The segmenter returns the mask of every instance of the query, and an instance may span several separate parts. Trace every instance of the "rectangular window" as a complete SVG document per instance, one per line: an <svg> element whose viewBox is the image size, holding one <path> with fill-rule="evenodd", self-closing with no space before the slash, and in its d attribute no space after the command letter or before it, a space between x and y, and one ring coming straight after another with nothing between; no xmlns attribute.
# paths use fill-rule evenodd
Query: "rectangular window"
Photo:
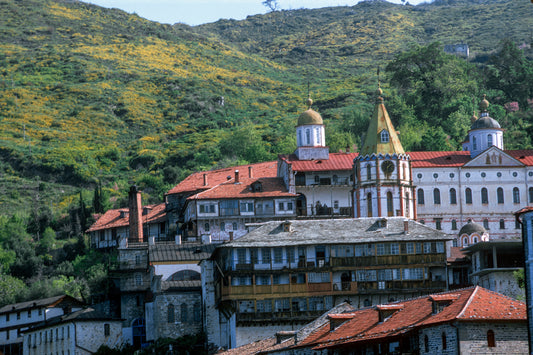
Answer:
<svg viewBox="0 0 533 355"><path fill-rule="evenodd" d="M293 211L293 204L292 202L288 202L287 205L287 210L289 211Z"/></svg>
<svg viewBox="0 0 533 355"><path fill-rule="evenodd" d="M100 242L101 241L105 241L105 230L101 230L99 233Z"/></svg>
<svg viewBox="0 0 533 355"><path fill-rule="evenodd" d="M417 243L415 244L416 248L416 254L422 254L422 247L421 243Z"/></svg>
<svg viewBox="0 0 533 355"><path fill-rule="evenodd" d="M6 315L6 322L9 322L10 318L10 314L8 312Z"/></svg>
<svg viewBox="0 0 533 355"><path fill-rule="evenodd" d="M236 200L224 200L220 202L220 215L223 216L231 216L238 215L239 211L238 210L238 201Z"/></svg>
<svg viewBox="0 0 533 355"><path fill-rule="evenodd" d="M358 270L356 276L357 276L357 280L358 282L373 281L377 281L377 274L376 270Z"/></svg>
<svg viewBox="0 0 533 355"><path fill-rule="evenodd" d="M253 212L253 202L242 202L240 203L241 213L244 212Z"/></svg>
<svg viewBox="0 0 533 355"><path fill-rule="evenodd" d="M278 210L280 211L284 211L284 209L285 211L284 204L283 202L279 202L278 205Z"/></svg>
<svg viewBox="0 0 533 355"><path fill-rule="evenodd" d="M406 250L407 254L414 254L415 252L414 247L414 243L410 242L409 242L407 243L406 244Z"/></svg>
<svg viewBox="0 0 533 355"><path fill-rule="evenodd" d="M238 264L245 264L246 262L246 249L242 248L238 248L240 249L237 249L237 259Z"/></svg>
<svg viewBox="0 0 533 355"><path fill-rule="evenodd" d="M399 244L397 243L391 243L390 248L391 246L391 255L399 255Z"/></svg>
<svg viewBox="0 0 533 355"><path fill-rule="evenodd" d="M271 253L270 248L263 248L261 249L262 259L262 264L270 264L271 260Z"/></svg>
<svg viewBox="0 0 533 355"><path fill-rule="evenodd" d="M384 244L381 243L376 245L376 254L379 255L385 255L385 251Z"/></svg>
<svg viewBox="0 0 533 355"><path fill-rule="evenodd" d="M274 248L274 263L279 264L281 264L283 262L282 257L282 248L278 247L279 248Z"/></svg>
<svg viewBox="0 0 533 355"><path fill-rule="evenodd" d="M308 282L311 283L325 283L330 282L330 274L327 272L323 273L309 273L308 276Z"/></svg>
<svg viewBox="0 0 533 355"><path fill-rule="evenodd" d="M21 315L20 311L18 312L17 313L17 320L20 320L21 319Z"/></svg>
<svg viewBox="0 0 533 355"><path fill-rule="evenodd" d="M33 311L29 310L28 309L27 316L29 318L31 318L31 312Z"/></svg>
<svg viewBox="0 0 533 355"><path fill-rule="evenodd" d="M424 242L423 247L424 245L424 254L428 254L431 253L431 242Z"/></svg>
<svg viewBox="0 0 533 355"><path fill-rule="evenodd" d="M271 280L270 275L260 275L256 276L256 284L259 285L269 285L271 284Z"/></svg>
<svg viewBox="0 0 533 355"><path fill-rule="evenodd" d="M436 242L437 253L444 253L444 243L442 242Z"/></svg>
<svg viewBox="0 0 533 355"><path fill-rule="evenodd" d="M435 218L435 228L438 230L442 230L442 218Z"/></svg>

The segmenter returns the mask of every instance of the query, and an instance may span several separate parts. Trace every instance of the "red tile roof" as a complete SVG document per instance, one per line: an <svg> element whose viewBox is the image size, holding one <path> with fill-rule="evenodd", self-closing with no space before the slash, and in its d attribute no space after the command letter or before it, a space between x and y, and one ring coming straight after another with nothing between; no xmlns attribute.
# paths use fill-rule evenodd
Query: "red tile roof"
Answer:
<svg viewBox="0 0 533 355"><path fill-rule="evenodd" d="M450 254L448 258L447 259L448 262L458 262L463 261L466 259L467 255L465 252L463 252L461 247L451 247L450 250Z"/></svg>
<svg viewBox="0 0 533 355"><path fill-rule="evenodd" d="M299 343L296 347L310 347L316 350L354 343L398 336L411 331L418 327L426 327L445 322L460 321L526 321L526 304L478 286L460 290L402 301L403 308L397 307L395 312L383 322L379 323L379 307L372 307L353 312L351 312L352 318L330 332L330 326L326 324ZM432 299L436 301L448 301L451 302L438 313L433 314Z"/></svg>
<svg viewBox="0 0 533 355"><path fill-rule="evenodd" d="M463 165L472 159L470 157L470 152L466 151L446 151L442 152L438 151L432 151L430 152L408 152L411 159L413 169L414 168L439 167L458 167Z"/></svg>
<svg viewBox="0 0 533 355"><path fill-rule="evenodd" d="M218 185L228 180L227 177L233 178L235 174L235 170L239 170L240 176L243 177L248 177L250 166L252 169L252 175L258 178L269 177L277 177L277 161L269 161L271 162L266 162L232 167L208 171L198 172L191 174L176 186L166 193L168 194L177 194L185 192L195 192L198 190L205 190ZM204 174L206 175L207 185L204 185Z"/></svg>
<svg viewBox="0 0 533 355"><path fill-rule="evenodd" d="M527 166L533 166L533 149L528 149L530 150L505 150L504 152L508 154L514 158L518 160Z"/></svg>
<svg viewBox="0 0 533 355"><path fill-rule="evenodd" d="M280 155L279 158L292 166L293 171L303 172L308 171L333 171L352 170L354 158L358 156L358 153L329 153L329 159L317 160L298 160L295 154L285 155Z"/></svg>
<svg viewBox="0 0 533 355"><path fill-rule="evenodd" d="M289 193L281 178L239 178L239 183L235 183L235 179L234 178L210 189L196 194L189 197L188 200L201 199L241 198L281 197L295 197L296 194ZM253 192L251 186L257 182L262 184L262 191L258 192Z"/></svg>
<svg viewBox="0 0 533 355"><path fill-rule="evenodd" d="M115 209L106 211L87 231L88 232L120 227L124 227L129 225L129 212L128 208L123 208L119 209ZM145 208L149 209L147 214L142 217L144 223L157 223L166 221L165 203L143 206L143 211ZM120 217L122 212L126 212L124 217Z"/></svg>

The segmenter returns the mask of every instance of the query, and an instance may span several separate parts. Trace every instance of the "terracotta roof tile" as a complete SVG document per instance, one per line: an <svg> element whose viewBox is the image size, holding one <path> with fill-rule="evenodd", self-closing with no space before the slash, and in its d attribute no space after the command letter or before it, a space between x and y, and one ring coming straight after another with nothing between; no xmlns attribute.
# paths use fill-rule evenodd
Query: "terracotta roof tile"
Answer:
<svg viewBox="0 0 533 355"><path fill-rule="evenodd" d="M445 152L437 151L438 152L433 151L429 152L407 152L410 156L413 168L438 167L458 167L463 165L472 159L470 157L470 152L466 151L443 151Z"/></svg>
<svg viewBox="0 0 533 355"><path fill-rule="evenodd" d="M463 261L466 259L467 255L462 249L461 247L451 247L450 250L450 254L448 258L447 259L448 262L458 262Z"/></svg>
<svg viewBox="0 0 533 355"><path fill-rule="evenodd" d="M271 161L269 162L258 163L213 170L209 171L197 172L190 175L167 193L167 195L188 192L193 193L199 190L202 191L218 185L228 180L227 177L234 178L235 170L239 170L241 177L249 177L249 169L251 166L253 176L260 178L267 177L277 177L277 161ZM204 175L205 173L207 185L204 184Z"/></svg>
<svg viewBox="0 0 533 355"><path fill-rule="evenodd" d="M88 232L112 228L129 226L129 212L128 208L122 208L120 209L115 209L106 211L87 231ZM144 223L157 223L166 221L165 203L143 206L143 210L148 208L148 213L142 217Z"/></svg>
<svg viewBox="0 0 533 355"><path fill-rule="evenodd" d="M268 178L239 178L239 183L236 183L234 178L212 188L189 197L188 200L201 199L241 198L279 197L295 197L295 194L289 193L283 182L283 179L279 178L266 177ZM253 192L251 186L255 183L260 183L262 187L262 190L257 192Z"/></svg>
<svg viewBox="0 0 533 355"><path fill-rule="evenodd" d="M327 323L294 347L311 347L316 350L357 342L373 340L401 335L418 327L424 327L445 322L455 321L486 320L500 321L504 320L521 321L526 321L526 307L524 303L485 289L478 286L460 290L417 298L396 303L390 304L388 308L384 305L364 309L352 312L353 318L340 325L332 331ZM433 314L433 301L446 301L450 302L439 313ZM379 309L388 311L397 310L392 315L379 323ZM335 318L334 314L329 317Z"/></svg>
<svg viewBox="0 0 533 355"><path fill-rule="evenodd" d="M329 159L315 160L299 160L295 154L285 155L280 155L279 158L292 166L293 171L303 172L310 171L337 171L352 170L354 158L358 157L358 153L330 153Z"/></svg>

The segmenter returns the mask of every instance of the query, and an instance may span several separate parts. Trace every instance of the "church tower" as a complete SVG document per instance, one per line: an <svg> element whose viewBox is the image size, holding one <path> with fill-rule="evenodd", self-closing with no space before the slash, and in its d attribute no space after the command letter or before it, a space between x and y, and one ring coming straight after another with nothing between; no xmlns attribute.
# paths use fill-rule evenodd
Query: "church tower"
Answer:
<svg viewBox="0 0 533 355"><path fill-rule="evenodd" d="M488 111L489 103L485 95L483 99L480 103L480 117L475 119L468 133L468 135L465 141L462 145L464 151L470 151L471 155L472 159L493 145L502 150L504 149L503 140L503 130L498 122L494 119L490 117Z"/></svg>
<svg viewBox="0 0 533 355"><path fill-rule="evenodd" d="M412 219L416 218L414 198L414 187L412 181L412 169L409 155L405 153L385 107L381 88L378 88L376 105L365 138L364 143L358 157L354 159L355 180L354 197L354 217L377 217L402 216Z"/></svg>
<svg viewBox="0 0 533 355"><path fill-rule="evenodd" d="M308 97L307 102L308 109L299 116L296 129L297 139L297 148L295 153L299 160L325 160L329 159L329 148L325 146L325 131L322 116L311 108L313 101Z"/></svg>

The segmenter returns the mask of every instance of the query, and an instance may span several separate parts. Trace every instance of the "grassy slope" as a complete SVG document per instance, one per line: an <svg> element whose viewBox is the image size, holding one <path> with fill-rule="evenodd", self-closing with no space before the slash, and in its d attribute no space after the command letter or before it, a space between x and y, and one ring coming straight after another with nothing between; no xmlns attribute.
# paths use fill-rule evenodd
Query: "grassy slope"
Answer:
<svg viewBox="0 0 533 355"><path fill-rule="evenodd" d="M447 43L468 42L475 53L490 52L501 38L508 36L518 42L527 41L533 17L516 15L530 13L532 4L528 0L479 2L456 1L410 7L376 1L329 9L285 11L250 17L243 21L222 21L194 28L182 25L161 25L118 10L105 9L79 2L56 0L6 0L0 5L0 46L0 185L6 192L27 185L37 186L35 175L48 182L53 201L65 191L64 202L72 198L72 189L51 184L55 182L68 186L89 186L94 179L104 179L104 185L125 187L128 180L157 180L153 185L176 182L169 179L160 181L164 166L175 165L181 178L192 169L212 167L216 162L197 158L202 152L216 150L238 125L251 124L258 130L272 155L293 147L292 130L297 113L303 109L302 97L306 95L306 82L310 79L313 98L330 128L352 111L368 111L368 95L375 90L375 67L390 60L395 53L417 43L425 44L437 40ZM26 194L14 192L0 201L0 214L11 213L10 200L28 201Z"/></svg>

